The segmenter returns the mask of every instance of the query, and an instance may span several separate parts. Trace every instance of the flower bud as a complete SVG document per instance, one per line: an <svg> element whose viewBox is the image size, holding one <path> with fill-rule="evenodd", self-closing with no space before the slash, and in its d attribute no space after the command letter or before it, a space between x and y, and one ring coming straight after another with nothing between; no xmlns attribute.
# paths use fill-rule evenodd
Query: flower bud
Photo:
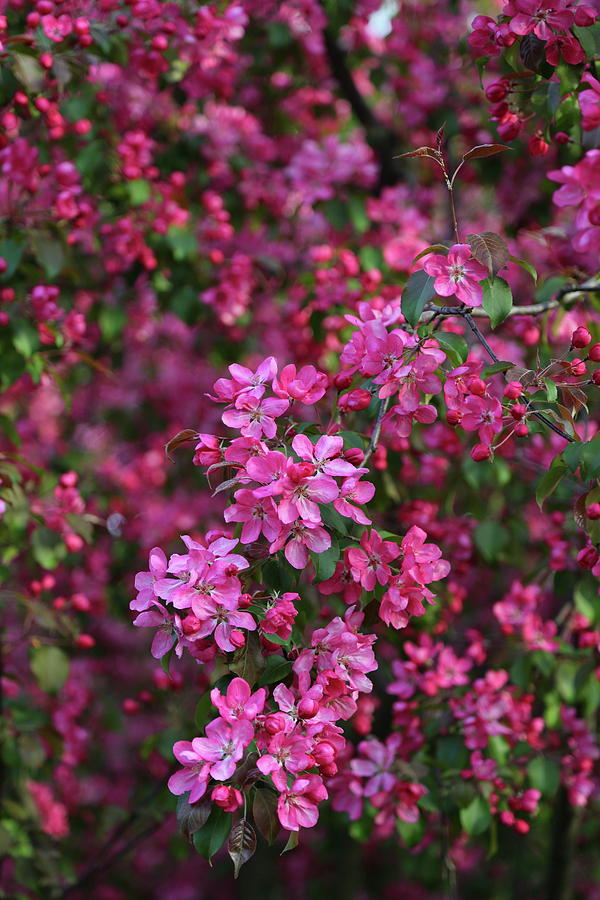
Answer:
<svg viewBox="0 0 600 900"><path fill-rule="evenodd" d="M590 519L595 520L600 519L600 502L595 502L586 507L586 516Z"/></svg>
<svg viewBox="0 0 600 900"><path fill-rule="evenodd" d="M345 460L356 466L360 466L364 459L364 452L359 448L349 448L344 451L342 455Z"/></svg>
<svg viewBox="0 0 600 900"><path fill-rule="evenodd" d="M549 144L545 141L540 133L535 133L530 139L528 143L528 151L531 156L537 157L546 155L549 149Z"/></svg>
<svg viewBox="0 0 600 900"><path fill-rule="evenodd" d="M529 428L524 422L520 422L522 423L517 424L514 430L515 435L519 437L526 437L529 433Z"/></svg>
<svg viewBox="0 0 600 900"><path fill-rule="evenodd" d="M340 396L338 405L341 412L354 412L363 410L367 408L371 401L371 395L369 391L361 388L356 388L347 394Z"/></svg>
<svg viewBox="0 0 600 900"><path fill-rule="evenodd" d="M297 708L299 716L304 719L309 719L314 717L319 710L319 704L315 699L309 698L304 698L299 703Z"/></svg>
<svg viewBox="0 0 600 900"><path fill-rule="evenodd" d="M574 358L574 359L570 361L569 366L567 372L572 375L578 377L585 375L586 371L586 365L584 361L578 358Z"/></svg>
<svg viewBox="0 0 600 900"><path fill-rule="evenodd" d="M590 361L596 362L600 362L600 343L594 343L590 348L588 353L588 357Z"/></svg>
<svg viewBox="0 0 600 900"><path fill-rule="evenodd" d="M315 761L318 766L328 766L334 761L336 754L334 747L326 741L318 742L311 752Z"/></svg>
<svg viewBox="0 0 600 900"><path fill-rule="evenodd" d="M230 635L231 644L232 642L236 648L240 648L244 646L246 641L244 633L238 629L234 629Z"/></svg>
<svg viewBox="0 0 600 900"><path fill-rule="evenodd" d="M503 393L504 397L508 399L514 400L521 396L523 389L523 387L521 383L517 381L510 381L506 386Z"/></svg>
<svg viewBox="0 0 600 900"><path fill-rule="evenodd" d="M133 715L137 714L140 710L140 706L139 702L134 699L130 698L126 698L122 704L122 708L124 713L129 715Z"/></svg>
<svg viewBox="0 0 600 900"><path fill-rule="evenodd" d="M454 427L460 424L462 417L462 413L458 410L451 409L447 411L446 417L446 421L450 426Z"/></svg>
<svg viewBox="0 0 600 900"><path fill-rule="evenodd" d="M292 482L298 483L307 478L309 478L315 474L316 470L314 464L307 461L296 463L292 463L287 469L286 473Z"/></svg>
<svg viewBox="0 0 600 900"><path fill-rule="evenodd" d="M220 807L226 812L233 812L241 806L243 802L243 798L241 792L232 786L228 785L219 785L212 790L211 798L216 805Z"/></svg>
<svg viewBox="0 0 600 900"><path fill-rule="evenodd" d="M580 326L573 331L571 342L571 347L579 349L583 348L589 345L591 341L591 335L588 329L582 326Z"/></svg>
<svg viewBox="0 0 600 900"><path fill-rule="evenodd" d="M90 649L95 646L95 640L92 635L86 634L81 634L76 638L75 644L78 648L83 649Z"/></svg>
<svg viewBox="0 0 600 900"><path fill-rule="evenodd" d="M201 621L194 615L190 614L183 619L181 624L184 635L188 636L192 635L198 631L201 625Z"/></svg>
<svg viewBox="0 0 600 900"><path fill-rule="evenodd" d="M482 396L485 394L486 386L485 382L477 376L471 376L466 379L466 385L469 391L473 394L477 396Z"/></svg>
<svg viewBox="0 0 600 900"><path fill-rule="evenodd" d="M347 389L351 385L354 378L353 373L347 372L338 372L333 379L333 383L336 389L339 391Z"/></svg>
<svg viewBox="0 0 600 900"><path fill-rule="evenodd" d="M492 82L485 90L485 95L488 100L493 103L498 103L505 99L509 91L509 84L503 79L498 80L500 81Z"/></svg>
<svg viewBox="0 0 600 900"><path fill-rule="evenodd" d="M589 546L582 549L577 555L577 561L580 567L586 569L593 569L600 557L600 555L594 546Z"/></svg>
<svg viewBox="0 0 600 900"><path fill-rule="evenodd" d="M490 458L491 454L491 450L489 446L479 443L474 445L470 453L472 459L476 462L482 461Z"/></svg>
<svg viewBox="0 0 600 900"><path fill-rule="evenodd" d="M517 420L522 419L526 412L526 408L524 404L514 404L510 410L510 414L513 418Z"/></svg>
<svg viewBox="0 0 600 900"><path fill-rule="evenodd" d="M596 385L600 386L600 369L598 369L593 372L592 377L592 382Z"/></svg>

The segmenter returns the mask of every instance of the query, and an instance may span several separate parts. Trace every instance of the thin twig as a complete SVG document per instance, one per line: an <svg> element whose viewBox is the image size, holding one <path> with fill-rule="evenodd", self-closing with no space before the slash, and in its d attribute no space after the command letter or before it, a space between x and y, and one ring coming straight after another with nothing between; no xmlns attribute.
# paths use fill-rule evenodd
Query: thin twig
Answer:
<svg viewBox="0 0 600 900"><path fill-rule="evenodd" d="M564 297L575 294L600 291L600 284L587 285L583 284L563 288L551 299L534 304L513 306L506 318L518 316L533 315L539 315L562 305L561 301ZM424 309L425 313L433 313L444 316L457 315L464 315L461 306L438 306L434 304L427 304ZM470 316L480 318L489 318L489 314L481 307L469 309ZM423 321L424 325L433 319Z"/></svg>
<svg viewBox="0 0 600 900"><path fill-rule="evenodd" d="M382 422L388 406L389 404L389 398L385 398L380 405L368 448L365 454L364 460L362 461L361 465L365 465L368 461L373 453L377 448L381 432Z"/></svg>

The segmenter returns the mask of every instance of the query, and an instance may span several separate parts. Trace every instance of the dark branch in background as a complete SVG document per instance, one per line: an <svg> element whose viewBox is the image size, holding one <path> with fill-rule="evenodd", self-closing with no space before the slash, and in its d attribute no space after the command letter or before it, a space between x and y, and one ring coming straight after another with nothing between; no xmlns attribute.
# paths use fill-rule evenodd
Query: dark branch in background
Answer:
<svg viewBox="0 0 600 900"><path fill-rule="evenodd" d="M360 465L366 465L371 456L378 446L384 416L387 410L389 403L389 398L384 398L380 403L376 419L368 448L365 454L363 461Z"/></svg>
<svg viewBox="0 0 600 900"><path fill-rule="evenodd" d="M342 95L349 103L354 114L365 130L366 140L376 156L379 164L379 177L377 187L377 194L384 187L396 184L403 179L398 161L394 159L400 145L400 138L394 131L380 122L356 86L348 61L346 52L339 44L330 29L326 28L323 33L325 47L332 74L338 83Z"/></svg>
<svg viewBox="0 0 600 900"><path fill-rule="evenodd" d="M584 284L575 286L570 286L563 288L551 299L528 305L513 306L507 317L531 315L538 315L561 306L573 306L575 301L569 301L569 303L563 303L563 299L569 296L589 292L600 292L600 285L596 283L588 285ZM463 315L459 307L439 306L432 304L427 304L424 311L444 316L455 315ZM489 314L481 307L470 309L470 315L479 318L489 318Z"/></svg>

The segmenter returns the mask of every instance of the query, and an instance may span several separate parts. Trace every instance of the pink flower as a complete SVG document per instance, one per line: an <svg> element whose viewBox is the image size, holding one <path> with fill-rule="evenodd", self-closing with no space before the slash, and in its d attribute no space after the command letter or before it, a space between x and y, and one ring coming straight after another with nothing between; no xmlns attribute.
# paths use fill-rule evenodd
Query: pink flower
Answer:
<svg viewBox="0 0 600 900"><path fill-rule="evenodd" d="M384 541L374 528L369 534L366 530L361 537L359 548L354 547L349 549L348 555L354 578L359 581L365 590L370 591L374 589L377 582L383 585L387 583L391 576L391 571L387 563L397 557L400 549L396 543Z"/></svg>
<svg viewBox="0 0 600 900"><path fill-rule="evenodd" d="M292 733L290 734L280 731L271 738L268 745L268 753L260 756L256 763L259 770L266 775L278 772L283 774L285 770L295 774L314 765L314 760L309 754L311 747L311 741L301 735Z"/></svg>
<svg viewBox="0 0 600 900"><path fill-rule="evenodd" d="M288 562L296 569L304 569L308 562L308 550L319 554L331 546L331 538L326 530L314 522L305 521L303 522L296 522L290 527L283 525L277 538L270 546L270 554L275 553L285 545L284 554Z"/></svg>
<svg viewBox="0 0 600 900"><path fill-rule="evenodd" d="M217 781L224 781L231 777L235 771L237 762L242 758L245 749L254 738L254 728L248 720L237 720L231 724L218 717L206 726L205 732L206 736L202 738L195 738L192 742L193 751L198 758L210 764L208 768L210 776Z"/></svg>
<svg viewBox="0 0 600 900"><path fill-rule="evenodd" d="M281 398L299 401L307 405L314 404L324 396L328 385L328 380L326 375L317 371L315 367L311 365L303 366L297 373L295 365L291 364L284 367L279 376L274 379L272 387L275 394Z"/></svg>
<svg viewBox="0 0 600 900"><path fill-rule="evenodd" d="M300 459L313 463L317 473L322 473L329 476L348 476L357 474L357 468L342 457L343 449L343 440L340 436L322 435L314 445L306 435L295 435L292 443L292 447Z"/></svg>
<svg viewBox="0 0 600 900"><path fill-rule="evenodd" d="M214 389L217 396L212 399L222 402L233 401L241 393L259 387L264 394L264 385L268 382L272 382L277 373L277 364L274 357L267 357L258 367L254 373L247 367L237 364L230 365L228 369L233 379L219 378L214 385Z"/></svg>
<svg viewBox="0 0 600 900"><path fill-rule="evenodd" d="M276 433L275 419L284 413L289 408L289 402L285 400L269 398L261 401L264 388L256 388L243 393L236 398L235 407L225 410L222 416L222 421L231 428L239 428L243 436L260 439L263 435L268 438L273 438Z"/></svg>
<svg viewBox="0 0 600 900"><path fill-rule="evenodd" d="M369 779L364 788L364 795L368 797L381 791L389 792L394 786L396 779L395 775L390 771L398 755L399 748L402 740L400 735L396 734L390 737L384 745L374 738L363 742L357 745L362 758L352 760L351 769L354 774Z"/></svg>
<svg viewBox="0 0 600 900"><path fill-rule="evenodd" d="M455 244L450 249L447 258L439 254L435 254L428 257L423 267L428 274L435 277L434 288L437 294L444 297L455 295L458 300L471 307L481 306L482 300L482 290L480 282L487 278L489 273L483 265L472 258L470 245L466 244Z"/></svg>
<svg viewBox="0 0 600 900"><path fill-rule="evenodd" d="M285 593L280 597L276 598L275 605L268 608L265 617L260 624L261 631L265 634L275 634L284 640L288 640L291 635L294 622L298 612L293 602L301 599L297 593Z"/></svg>
<svg viewBox="0 0 600 900"><path fill-rule="evenodd" d="M574 15L572 11L566 8L568 0L513 0L505 4L503 10L504 14L513 16L509 24L510 30L517 35L525 35L533 32L540 40L549 41L554 35L553 29L566 31L573 25Z"/></svg>
<svg viewBox="0 0 600 900"><path fill-rule="evenodd" d="M54 838L61 838L69 835L69 827L68 816L66 807L55 799L50 787L43 783L27 780L26 787L35 804L42 831Z"/></svg>
<svg viewBox="0 0 600 900"><path fill-rule="evenodd" d="M141 611L147 609L157 597L154 588L156 581L165 577L167 570L167 561L164 552L159 547L155 547L150 551L149 560L149 572L138 572L135 577L135 588L139 592L137 596L130 604L130 609L137 611Z"/></svg>
<svg viewBox="0 0 600 900"><path fill-rule="evenodd" d="M296 779L289 788L286 776L280 772L274 772L272 778L276 787L280 792L278 803L278 816L282 827L290 831L298 831L303 827L308 828L312 827L317 823L319 815L317 804L328 798L328 793L320 777L316 775L309 775Z"/></svg>
<svg viewBox="0 0 600 900"><path fill-rule="evenodd" d="M192 607L194 613L202 623L196 634L197 638L204 638L213 633L216 644L222 650L226 652L233 652L239 646L231 640L234 629L242 628L251 632L256 629L256 622L251 614L238 610L238 599L222 597L220 601L206 595L198 595L193 602Z"/></svg>
<svg viewBox="0 0 600 900"><path fill-rule="evenodd" d="M195 738L192 742L186 741L179 741L174 744L173 751L176 758L184 767L169 778L168 787L171 792L178 796L190 791L189 803L194 803L205 794L209 779L209 767L203 756L200 755L199 748L195 745L201 738Z"/></svg>
<svg viewBox="0 0 600 900"><path fill-rule="evenodd" d="M243 802L243 796L241 792L232 786L220 785L215 787L211 793L211 798L216 805L222 808L226 812L233 812L241 806Z"/></svg>
<svg viewBox="0 0 600 900"><path fill-rule="evenodd" d="M72 30L71 18L67 15L61 15L58 17L51 15L46 15L41 18L40 23L45 34L49 39L57 43L62 42L64 38L70 34Z"/></svg>
<svg viewBox="0 0 600 900"><path fill-rule="evenodd" d="M287 525L300 517L304 522L321 523L321 515L317 503L329 503L338 497L339 490L336 482L331 476L310 474L303 478L303 473L306 464L295 464L290 462L287 469L288 475L279 482L277 492L282 494L282 499L277 510L279 520Z"/></svg>
<svg viewBox="0 0 600 900"><path fill-rule="evenodd" d="M583 130L588 131L592 130L600 125L600 82L589 73L586 73L582 76L581 81L590 85L590 89L582 91L578 96L579 103L581 108L582 118L582 126Z"/></svg>
<svg viewBox="0 0 600 900"><path fill-rule="evenodd" d="M280 524L274 502L269 498L259 499L252 490L243 489L236 492L234 496L236 502L227 508L224 513L225 522L244 522L241 534L241 543L248 544L258 540L261 532L268 541L273 541L278 533Z"/></svg>
<svg viewBox="0 0 600 900"><path fill-rule="evenodd" d="M366 516L364 512L357 507L352 505L352 502L360 504L364 504L371 500L375 492L375 486L369 482L361 482L357 477L351 477L345 479L341 486L339 498L335 499L333 504L335 509L341 515L351 519L357 523L367 525L371 524L371 520Z"/></svg>
<svg viewBox="0 0 600 900"><path fill-rule="evenodd" d="M502 407L498 400L492 397L471 395L467 397L462 408L461 427L468 432L478 430L479 439L485 444L491 444L495 434L499 433L502 429Z"/></svg>
<svg viewBox="0 0 600 900"><path fill-rule="evenodd" d="M242 678L237 677L230 682L224 697L216 687L211 692L211 702L219 711L220 716L225 720L232 723L238 720L245 720L252 721L262 712L267 695L266 688L261 688L252 694L249 684Z"/></svg>

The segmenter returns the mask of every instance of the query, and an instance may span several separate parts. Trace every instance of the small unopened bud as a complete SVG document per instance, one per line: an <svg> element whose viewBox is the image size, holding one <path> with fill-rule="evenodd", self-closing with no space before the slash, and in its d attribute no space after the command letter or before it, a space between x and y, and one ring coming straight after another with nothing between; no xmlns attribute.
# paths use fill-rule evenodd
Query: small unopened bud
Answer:
<svg viewBox="0 0 600 900"><path fill-rule="evenodd" d="M466 381L467 387L472 394L479 396L483 396L485 392L486 388L486 384L483 380L476 376L470 376Z"/></svg>
<svg viewBox="0 0 600 900"><path fill-rule="evenodd" d="M518 420L523 418L527 411L525 405L521 404L514 404L510 410L510 414L514 419Z"/></svg>
<svg viewBox="0 0 600 900"><path fill-rule="evenodd" d="M315 716L319 710L319 703L314 699L310 698L306 698L301 700L298 706L298 715L304 719L309 719Z"/></svg>
<svg viewBox="0 0 600 900"><path fill-rule="evenodd" d="M588 329L583 326L578 326L573 332L571 340L571 347L579 349L583 348L589 345L591 341L591 335Z"/></svg>
<svg viewBox="0 0 600 900"><path fill-rule="evenodd" d="M586 569L593 569L600 557L600 555L594 547L588 546L580 551L577 555L577 561L580 567Z"/></svg>
<svg viewBox="0 0 600 900"><path fill-rule="evenodd" d="M513 400L517 399L522 395L523 387L521 383L517 381L510 381L506 386L503 393L505 398Z"/></svg>
<svg viewBox="0 0 600 900"><path fill-rule="evenodd" d="M589 505L586 509L586 516L590 519L595 520L600 519L600 503L596 502Z"/></svg>
<svg viewBox="0 0 600 900"><path fill-rule="evenodd" d="M451 409L447 411L446 420L449 425L453 427L459 425L462 419L462 413L458 410Z"/></svg>
<svg viewBox="0 0 600 900"><path fill-rule="evenodd" d="M491 451L490 447L484 444L480 443L473 446L470 453L472 459L477 462L482 461L489 459L491 455Z"/></svg>
<svg viewBox="0 0 600 900"><path fill-rule="evenodd" d="M246 641L244 633L238 629L235 629L231 632L230 637L231 642L236 648L240 648L244 646Z"/></svg>

